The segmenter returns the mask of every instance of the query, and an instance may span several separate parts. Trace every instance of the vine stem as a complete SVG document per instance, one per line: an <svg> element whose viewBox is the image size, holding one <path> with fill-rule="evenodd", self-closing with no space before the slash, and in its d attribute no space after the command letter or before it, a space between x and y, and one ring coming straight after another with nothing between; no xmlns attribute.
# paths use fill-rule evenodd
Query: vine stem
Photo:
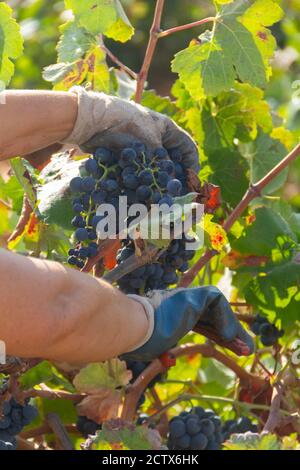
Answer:
<svg viewBox="0 0 300 470"><path fill-rule="evenodd" d="M214 348L211 344L188 344L175 348L169 351L170 356L176 358L188 355L200 354L204 357L215 359L233 371L240 380L242 384L250 388L261 389L268 385L268 381L263 378L254 375L248 372L236 363L233 359ZM139 398L144 392L148 385L158 374L162 374L166 372L166 368L160 359L155 359L143 372L131 386L127 389L121 418L127 421L132 421L134 418L135 412Z"/></svg>
<svg viewBox="0 0 300 470"><path fill-rule="evenodd" d="M209 17L194 22L179 26L168 29L163 31L158 34L158 38L162 38L170 35L174 33L190 29L201 25L210 22L214 22L216 21L216 17Z"/></svg>
<svg viewBox="0 0 300 470"><path fill-rule="evenodd" d="M107 48L103 41L103 40L100 36L99 41L99 46L106 54L111 60L113 62L122 70L127 73L130 77L137 81L138 78L138 74L136 73L131 69L127 66Z"/></svg>
<svg viewBox="0 0 300 470"><path fill-rule="evenodd" d="M162 15L164 6L165 0L157 0L156 5L153 22L150 32L150 36L144 60L142 67L138 75L136 92L135 99L137 103L141 103L144 88L148 75L152 60L154 55L158 40L160 31Z"/></svg>
<svg viewBox="0 0 300 470"><path fill-rule="evenodd" d="M268 174L255 184L251 184L249 188L240 202L229 216L223 225L224 231L229 232L236 220L240 217L249 205L252 200L261 195L262 190L292 162L300 155L300 144L298 144L288 155L271 170ZM203 267L216 255L220 253L215 250L207 250L204 254L192 268L183 275L179 285L181 287L188 287L194 280Z"/></svg>
<svg viewBox="0 0 300 470"><path fill-rule="evenodd" d="M61 450L74 450L74 448L69 436L58 415L54 413L49 413L46 418L46 423L48 424L52 431L55 435L61 448Z"/></svg>

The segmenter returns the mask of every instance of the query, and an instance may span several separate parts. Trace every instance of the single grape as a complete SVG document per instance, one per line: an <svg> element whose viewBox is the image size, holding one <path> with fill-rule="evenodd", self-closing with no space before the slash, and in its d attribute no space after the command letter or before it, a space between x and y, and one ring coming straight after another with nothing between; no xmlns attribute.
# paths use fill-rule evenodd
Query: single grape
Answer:
<svg viewBox="0 0 300 470"><path fill-rule="evenodd" d="M80 228L76 230L75 235L75 236L77 240L82 242L87 240L88 238L88 231L84 228Z"/></svg>
<svg viewBox="0 0 300 470"><path fill-rule="evenodd" d="M167 187L168 193L172 196L180 196L182 189L182 185L180 181L176 179L175 179L168 181Z"/></svg>
<svg viewBox="0 0 300 470"><path fill-rule="evenodd" d="M90 176L89 176L85 178L84 177L82 184L83 191L88 192L90 192L94 190L95 186L96 183L94 178Z"/></svg>
<svg viewBox="0 0 300 470"><path fill-rule="evenodd" d="M83 179L80 177L74 177L70 182L70 188L72 192L79 192L83 191Z"/></svg>
<svg viewBox="0 0 300 470"><path fill-rule="evenodd" d="M85 168L87 172L93 175L97 175L98 169L99 168L96 160L92 159L88 159L85 163Z"/></svg>
<svg viewBox="0 0 300 470"><path fill-rule="evenodd" d="M151 189L147 186L143 185L139 187L138 186L136 193L137 198L140 202L144 202L148 200L151 196L152 194Z"/></svg>

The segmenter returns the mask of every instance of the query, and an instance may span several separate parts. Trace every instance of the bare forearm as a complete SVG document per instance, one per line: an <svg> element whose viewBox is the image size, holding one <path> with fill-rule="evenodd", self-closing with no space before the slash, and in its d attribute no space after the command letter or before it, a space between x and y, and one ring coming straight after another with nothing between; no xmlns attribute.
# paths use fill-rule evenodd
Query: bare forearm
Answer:
<svg viewBox="0 0 300 470"><path fill-rule="evenodd" d="M131 349L144 336L148 326L146 317L140 305L131 300L109 285L88 275L74 271L56 263L23 257L0 249L0 276L1 318L0 339L6 342L7 354L25 357L40 357L60 361L79 363L99 361L114 357Z"/></svg>
<svg viewBox="0 0 300 470"><path fill-rule="evenodd" d="M75 94L62 92L21 90L19 91L8 91L4 93L5 103L0 105L0 161L18 155L22 156L63 140L72 132L77 115L77 98Z"/></svg>

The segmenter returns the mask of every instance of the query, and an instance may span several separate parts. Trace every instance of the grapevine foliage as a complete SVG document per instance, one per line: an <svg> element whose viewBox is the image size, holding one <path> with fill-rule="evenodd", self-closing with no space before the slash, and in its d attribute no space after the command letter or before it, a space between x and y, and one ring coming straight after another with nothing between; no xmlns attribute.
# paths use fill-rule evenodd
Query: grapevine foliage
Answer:
<svg viewBox="0 0 300 470"><path fill-rule="evenodd" d="M70 441L68 447L103 449L193 449L198 450L299 449L299 365L296 341L299 336L300 273L299 252L300 233L299 200L288 192L300 169L297 162L275 175L226 229L226 219L240 203L249 187L253 189L292 149L300 135L296 109L284 108L277 91L288 86L272 61L277 46L273 32L280 30L288 46L296 48L297 26L292 8L283 0L232 0L211 2L208 18L193 25L194 39L176 52L170 67L176 75L169 96L163 97L147 87L149 52L178 31L178 27L163 31L167 19L156 16L143 69L137 74L126 65L126 51L121 60L110 51L109 46L129 41L134 35L135 18L129 3L118 0L65 0L65 6L73 16L60 29L56 64L47 64L42 77L57 90L64 91L75 85L82 85L94 90L140 101L145 106L169 116L190 133L197 143L201 168L198 176L182 166L181 155L171 149L158 148L148 155L142 142L132 141L131 147L114 153L111 149L97 148L91 156L65 151L55 156L42 172L35 170L25 161L16 157L12 162L13 173L0 179L0 241L13 251L59 262L109 280L125 293L143 294L152 289L180 286L220 285L226 292L238 317L257 338L257 352L245 361L192 333L171 351L153 363L129 363L116 359L75 369L43 361L10 358L7 367L1 368L0 423L0 449L22 448L22 439L18 437L24 426L29 425L28 432L46 428L37 441L42 449L55 448L57 436L51 426L51 413L55 412ZM128 239L108 245L99 236L99 206L107 201L117 207L119 196L128 196L128 206L136 201L170 205L175 199L181 203L195 197L206 204L206 213L202 222L205 233L205 247L194 251L184 251L185 240L152 240L144 245ZM13 61L22 54L23 41L12 11L4 2L0 2L0 80L7 86L14 72ZM274 392L279 388L283 395L279 411L274 408ZM202 188L214 185L210 195ZM150 261L140 262L150 253ZM35 446L34 438L25 445Z"/></svg>

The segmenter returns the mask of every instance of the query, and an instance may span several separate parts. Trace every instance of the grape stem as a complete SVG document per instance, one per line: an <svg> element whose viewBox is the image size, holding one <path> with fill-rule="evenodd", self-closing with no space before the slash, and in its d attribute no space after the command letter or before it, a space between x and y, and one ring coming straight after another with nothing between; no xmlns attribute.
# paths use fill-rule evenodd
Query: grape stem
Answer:
<svg viewBox="0 0 300 470"><path fill-rule="evenodd" d="M263 189L284 170L288 167L288 165L296 159L300 154L300 144L299 144L280 162L264 177L259 181L257 183L251 184L244 196L240 202L229 216L223 225L224 230L228 233L238 218L242 216L242 215L252 201L261 195ZM184 274L179 284L180 287L188 287L194 280L203 267L216 255L220 253L215 250L207 250L194 266Z"/></svg>
<svg viewBox="0 0 300 470"><path fill-rule="evenodd" d="M157 0L155 10L153 22L150 32L150 35L148 44L142 67L138 75L136 92L135 99L137 103L141 102L144 89L145 83L148 77L149 71L158 41L159 35L161 31L161 22L162 16L165 0Z"/></svg>

